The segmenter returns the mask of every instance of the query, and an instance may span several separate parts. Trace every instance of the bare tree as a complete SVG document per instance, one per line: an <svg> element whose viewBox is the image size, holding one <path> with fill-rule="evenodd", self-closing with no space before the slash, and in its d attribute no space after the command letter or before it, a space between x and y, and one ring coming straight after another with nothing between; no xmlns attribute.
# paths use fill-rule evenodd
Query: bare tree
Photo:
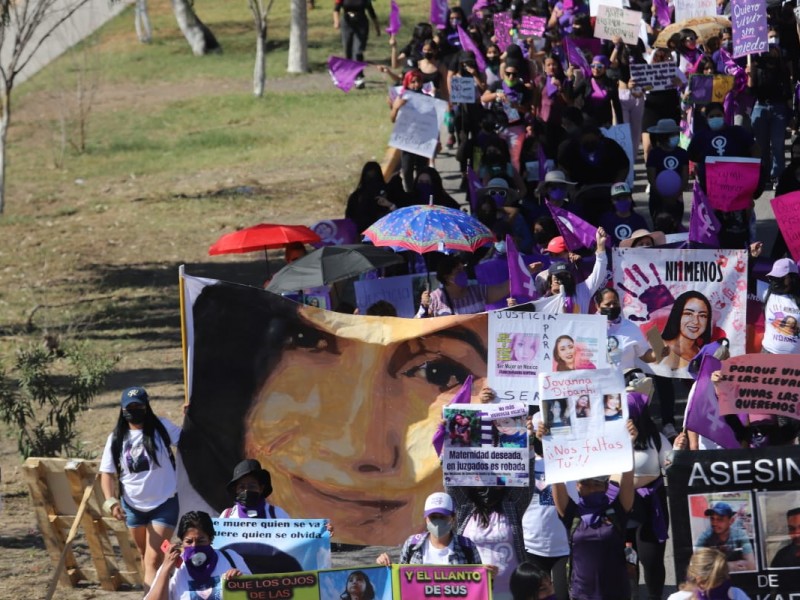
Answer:
<svg viewBox="0 0 800 600"><path fill-rule="evenodd" d="M257 35L256 40L256 52L254 68L254 95L257 97L262 97L265 89L266 73L266 48L268 32L268 25L267 18L275 0L269 0L269 4L265 4L264 0L248 0L249 7L253 15Z"/></svg>
<svg viewBox="0 0 800 600"><path fill-rule="evenodd" d="M291 19L288 58L287 72L292 73L304 73L308 71L307 32L308 34L307 9L307 0L291 0Z"/></svg>
<svg viewBox="0 0 800 600"><path fill-rule="evenodd" d="M178 24L184 36L188 42L195 56L202 56L214 52L222 52L221 46L211 31L197 16L193 7L193 0L171 0L175 16ZM4 2L9 0L0 0Z"/></svg>
<svg viewBox="0 0 800 600"><path fill-rule="evenodd" d="M135 19L135 28L139 41L146 44L150 43L152 40L152 28L148 11L147 0L136 0L134 15Z"/></svg>
<svg viewBox="0 0 800 600"><path fill-rule="evenodd" d="M5 210L5 182L7 134L11 116L11 98L15 83L21 71L26 68L45 42L67 21L80 9L92 0L0 0L0 214Z"/></svg>

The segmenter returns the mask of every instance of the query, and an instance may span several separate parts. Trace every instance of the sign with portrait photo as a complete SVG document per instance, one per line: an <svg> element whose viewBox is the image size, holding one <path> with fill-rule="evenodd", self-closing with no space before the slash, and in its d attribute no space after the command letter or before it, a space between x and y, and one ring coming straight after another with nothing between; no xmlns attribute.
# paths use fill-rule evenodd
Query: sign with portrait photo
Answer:
<svg viewBox="0 0 800 600"><path fill-rule="evenodd" d="M623 316L636 323L649 339L651 329L655 328L671 352L657 363L646 364L638 361L636 365L648 372L671 377L688 377L687 365L706 344L724 337L730 341L731 356L745 353L746 332L747 252L742 250L680 249L652 248L613 248L614 287L620 291Z"/></svg>

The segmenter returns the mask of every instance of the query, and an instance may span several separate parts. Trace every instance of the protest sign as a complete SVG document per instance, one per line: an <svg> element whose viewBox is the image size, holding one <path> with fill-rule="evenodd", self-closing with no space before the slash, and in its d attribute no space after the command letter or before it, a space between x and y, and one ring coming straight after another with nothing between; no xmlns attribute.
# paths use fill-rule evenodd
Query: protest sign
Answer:
<svg viewBox="0 0 800 600"><path fill-rule="evenodd" d="M761 160L756 158L749 158L714 156L708 156L705 161L706 173L706 185L707 197L710 205L714 210L727 211L746 210L752 206L754 193L759 184L761 164Z"/></svg>
<svg viewBox="0 0 800 600"><path fill-rule="evenodd" d="M591 371L583 370L541 374L538 379L542 421L550 430L543 438L544 463L548 483L572 481L593 476L624 472L632 469L632 453L630 437L626 427L628 411L623 373L616 369L600 369Z"/></svg>
<svg viewBox="0 0 800 600"><path fill-rule="evenodd" d="M323 570L318 572L319 584L319 600L340 600L344 597L349 598L357 597L357 594L347 594L348 584L358 580L364 584L365 592L362 598L366 598L370 596L366 591L371 587L374 592L374 600L391 600L397 597L393 589L397 584L397 569L371 565L371 566L332 570Z"/></svg>
<svg viewBox="0 0 800 600"><path fill-rule="evenodd" d="M455 76L451 78L450 97L450 102L457 104L463 103L468 104L476 103L476 88L474 79L470 77Z"/></svg>
<svg viewBox="0 0 800 600"><path fill-rule="evenodd" d="M414 565L414 566L398 566L399 592L400 600L419 600L427 598L462 598L466 600L491 600L491 594L490 579L487 573L486 567L458 565L434 566Z"/></svg>
<svg viewBox="0 0 800 600"><path fill-rule="evenodd" d="M614 140L623 148L629 160L630 167L626 181L631 189L633 189L634 181L634 169L635 159L630 124L626 123L622 123L608 128L601 128L602 134L606 137Z"/></svg>
<svg viewBox="0 0 800 600"><path fill-rule="evenodd" d="M655 327L670 350L669 355L659 362L646 364L637 361L637 366L655 374L673 377L689 377L686 367L703 346L713 340L725 337L729 339L731 355L744 354L746 329L745 311L748 256L746 250L736 250L637 248L613 248L614 287L621 291L623 316L636 323L645 334Z"/></svg>
<svg viewBox="0 0 800 600"><path fill-rule="evenodd" d="M641 17L641 12L614 7L601 4L599 7L595 25L594 36L599 39L611 40L619 35L626 44L636 44L638 39Z"/></svg>
<svg viewBox="0 0 800 600"><path fill-rule="evenodd" d="M442 452L442 466L445 486L494 486L525 487L529 485L529 443L525 420L528 413L527 404L520 402L497 404L463 404L451 405L442 409L446 432Z"/></svg>
<svg viewBox="0 0 800 600"><path fill-rule="evenodd" d="M266 575L251 575L225 579L223 585L222 600L263 600L283 598L291 598L295 600L320 600L318 581L318 572L291 572L282 574Z"/></svg>
<svg viewBox="0 0 800 600"><path fill-rule="evenodd" d="M724 102L726 95L733 89L735 80L733 76L725 74L706 75L700 74L692 74L689 78L689 86L690 100L693 104L704 105L713 102Z"/></svg>
<svg viewBox="0 0 800 600"><path fill-rule="evenodd" d="M635 80L636 85L648 91L655 91L668 89L674 87L673 79L676 77L676 66L672 61L650 64L645 63L639 64L634 63L630 65L630 70L631 78Z"/></svg>
<svg viewBox="0 0 800 600"><path fill-rule="evenodd" d="M339 219L323 220L318 222L310 227L320 238L320 242L313 242L310 244L316 248L324 246L329 246L360 243L356 223L350 219Z"/></svg>
<svg viewBox="0 0 800 600"><path fill-rule="evenodd" d="M536 381L531 377L541 373L562 370L602 368L607 366L607 320L599 315L557 314L503 310L489 313L488 384L495 392L501 402L515 401L538 405Z"/></svg>
<svg viewBox="0 0 800 600"><path fill-rule="evenodd" d="M543 36L546 26L547 20L543 17L538 17L531 15L522 15L521 22L519 29L520 34L527 36L532 36L539 37Z"/></svg>
<svg viewBox="0 0 800 600"><path fill-rule="evenodd" d="M749 413L775 415L796 419L800 416L800 355L768 354L748 354L733 357L723 362L721 379L717 386L721 414ZM792 335L796 340L797 318L791 317L794 322Z"/></svg>
<svg viewBox="0 0 800 600"><path fill-rule="evenodd" d="M439 141L439 130L444 121L444 117L447 107L447 102L419 93L407 92L404 96L406 102L398 113L389 141L389 146L421 156L433 158Z"/></svg>
<svg viewBox="0 0 800 600"><path fill-rule="evenodd" d="M775 217L777 223L792 256L795 261L800 261L800 192L793 192L776 197L770 201Z"/></svg>
<svg viewBox="0 0 800 600"><path fill-rule="evenodd" d="M690 19L716 16L717 6L716 0L674 0L675 14L674 22L679 23L685 20Z"/></svg>
<svg viewBox="0 0 800 600"><path fill-rule="evenodd" d="M716 547L727 555L732 585L741 588L754 600L785 600L800 595L800 561L798 549L790 536L790 527L797 523L786 513L800 507L800 450L796 445L744 450L675 451L672 463L667 469L669 509L675 560L675 573L684 573L693 552L700 547Z"/></svg>
<svg viewBox="0 0 800 600"><path fill-rule="evenodd" d="M215 534L212 544L215 549L229 549L241 554L252 573L292 572L330 568L331 564L330 534L326 528L327 521L322 519L312 520L232 518L213 518Z"/></svg>
<svg viewBox="0 0 800 600"><path fill-rule="evenodd" d="M721 369L721 361L710 354L706 354L702 359L695 383L691 388L687 403L684 420L684 428L707 438L723 448L732 449L740 448L740 444L731 428L720 413L719 402L711 378L712 373Z"/></svg>
<svg viewBox="0 0 800 600"><path fill-rule="evenodd" d="M502 12L493 14L493 19L496 43L503 53L513 41L511 37L511 30L513 26L511 15L509 12Z"/></svg>
<svg viewBox="0 0 800 600"><path fill-rule="evenodd" d="M733 57L737 58L748 55L768 52L768 29L766 9L766 0L732 0L731 7L733 42Z"/></svg>
<svg viewBox="0 0 800 600"><path fill-rule="evenodd" d="M601 5L604 5L617 8L623 8L623 0L590 0L590 16L595 17L597 16Z"/></svg>
<svg viewBox="0 0 800 600"><path fill-rule="evenodd" d="M413 318L419 307L419 297L424 290L427 282L430 287L427 277L423 274L418 275L407 275L376 279L354 281L357 307L360 315L367 315L371 306L380 301L388 302L395 308L398 317Z"/></svg>

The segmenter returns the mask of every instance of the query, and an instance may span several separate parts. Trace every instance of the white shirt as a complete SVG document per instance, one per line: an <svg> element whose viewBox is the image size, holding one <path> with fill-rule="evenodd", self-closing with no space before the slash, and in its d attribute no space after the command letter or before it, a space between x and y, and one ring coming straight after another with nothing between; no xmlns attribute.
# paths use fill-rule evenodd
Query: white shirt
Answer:
<svg viewBox="0 0 800 600"><path fill-rule="evenodd" d="M578 313L587 314L591 301L593 295L607 279L608 275L607 269L608 261L606 252L603 252L599 254L595 254L595 262L592 271L585 281L576 284L576 289L573 298L573 313ZM564 307L564 300L559 296L552 296L541 299L537 303L537 311L549 314L559 314L565 312ZM553 300L549 303L545 300Z"/></svg>
<svg viewBox="0 0 800 600"><path fill-rule="evenodd" d="M119 459L121 473L118 474L122 485L123 497L126 503L137 510L147 512L156 508L177 493L177 478L176 471L170 460L168 450L158 432L154 433L157 463L146 452L143 443L143 430L130 429L123 440L122 449ZM113 433L108 437L103 453L100 466L100 473L117 474L111 448ZM182 429L165 418L158 418L166 429L171 445L177 445Z"/></svg>
<svg viewBox="0 0 800 600"><path fill-rule="evenodd" d="M232 565L218 549L218 561L210 581L203 588L190 590L190 577L184 564L174 570L169 582L169 600L197 600L201 598L205 600L222 600L223 595L222 586L222 575L232 568L236 568L244 575L249 575L251 572L241 556L233 550L225 550L233 562ZM162 570L167 566L165 561L159 569L156 575L156 581L162 574ZM150 600L149 593L143 600Z"/></svg>
<svg viewBox="0 0 800 600"><path fill-rule="evenodd" d="M446 547L440 549L432 546L428 537L424 543L423 552L423 564L428 565L449 565L449 560L448 559L453 550L454 542L452 538L450 542Z"/></svg>
<svg viewBox="0 0 800 600"><path fill-rule="evenodd" d="M733 600L750 600L750 598L741 588L731 587L729 591L729 597ZM670 595L667 600L691 600L693 597L693 591L680 591Z"/></svg>
<svg viewBox="0 0 800 600"><path fill-rule="evenodd" d="M634 368L636 364L636 360L647 352L650 348L649 344L638 326L622 316L617 323L610 323L608 329L608 363L624 370Z"/></svg>
<svg viewBox="0 0 800 600"><path fill-rule="evenodd" d="M661 470L665 465L672 447L669 441L663 434L659 434L661 441L661 450L657 451L651 439L649 440L647 450L634 450L634 475L638 477L660 476Z"/></svg>
<svg viewBox="0 0 800 600"><path fill-rule="evenodd" d="M522 518L522 526L526 551L537 556L552 557L568 556L570 552L567 531L560 519L552 497L552 488L546 481L544 469L544 460L540 457L536 457L534 464L534 473L531 474L534 481L531 500ZM574 499L578 499L577 488L575 482L567 482L568 494ZM542 413L538 413L534 416L535 420Z"/></svg>
<svg viewBox="0 0 800 600"><path fill-rule="evenodd" d="M765 314L764 333L762 347L773 354L800 354L800 337L797 333L800 322L800 310L796 304L790 296L773 293L769 295L765 307Z"/></svg>

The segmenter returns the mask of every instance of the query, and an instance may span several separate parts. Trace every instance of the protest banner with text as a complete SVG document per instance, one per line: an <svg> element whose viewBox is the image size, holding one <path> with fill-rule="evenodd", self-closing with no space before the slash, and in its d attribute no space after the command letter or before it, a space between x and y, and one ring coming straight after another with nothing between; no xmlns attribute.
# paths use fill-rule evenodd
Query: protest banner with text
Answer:
<svg viewBox="0 0 800 600"><path fill-rule="evenodd" d="M746 301L748 256L745 250L633 248L614 248L613 255L614 287L621 292L623 315L638 325L646 335L655 327L671 352L659 362L647 364L637 360L637 366L651 373L674 377L688 377L687 365L706 343L724 337L729 338L731 355L744 354L746 338Z"/></svg>
<svg viewBox="0 0 800 600"><path fill-rule="evenodd" d="M445 486L495 486L524 487L529 485L529 442L525 419L528 413L528 406L520 402L499 404L458 404L443 408L443 418L446 424L442 460Z"/></svg>
<svg viewBox="0 0 800 600"><path fill-rule="evenodd" d="M522 15L519 29L519 33L524 36L542 37L546 28L547 20L543 17L539 17L531 15Z"/></svg>
<svg viewBox="0 0 800 600"><path fill-rule="evenodd" d="M775 217L777 223L792 256L795 261L800 261L800 192L792 192L771 199L771 204Z"/></svg>
<svg viewBox="0 0 800 600"><path fill-rule="evenodd" d="M539 390L542 421L549 429L549 433L543 437L544 462L548 483L572 481L594 476L625 472L632 468L632 445L626 426L628 411L624 380L621 371L614 369L601 369L592 371L583 370L543 374L539 376Z"/></svg>
<svg viewBox="0 0 800 600"><path fill-rule="evenodd" d="M721 414L768 414L796 419L800 418L800 355L748 354L730 358L722 363L722 376L717 386Z"/></svg>
<svg viewBox="0 0 800 600"><path fill-rule="evenodd" d="M635 81L638 86L648 91L656 91L668 89L675 87L673 80L676 76L676 65L672 62L664 62L651 64L644 63L640 64L630 64L630 76Z"/></svg>
<svg viewBox="0 0 800 600"><path fill-rule="evenodd" d="M601 4L599 7L595 25L594 36L599 39L611 40L619 35L626 44L637 44L641 18L641 12Z"/></svg>
<svg viewBox="0 0 800 600"><path fill-rule="evenodd" d="M675 23L679 23L686 20L691 19L716 16L717 6L716 0L674 0L673 4L675 8ZM691 27L690 23L687 27Z"/></svg>
<svg viewBox="0 0 800 600"><path fill-rule="evenodd" d="M460 598L466 600L491 600L491 591L490 578L485 567L460 565L435 566L415 565L413 566L398 566L399 596L402 600L418 600L430 598Z"/></svg>
<svg viewBox="0 0 800 600"><path fill-rule="evenodd" d="M754 600L785 600L800 596L800 544L796 544L791 535L797 518L786 516L800 506L800 446L783 446L750 449L675 451L672 463L667 470L669 509L676 574L683 574L694 551L704 547L716 548L726 554L732 585L741 588Z"/></svg>
<svg viewBox="0 0 800 600"><path fill-rule="evenodd" d="M595 17L597 16L601 5L609 6L617 8L623 8L623 0L590 0L589 4L590 8L590 16Z"/></svg>
<svg viewBox="0 0 800 600"><path fill-rule="evenodd" d="M403 97L406 101L405 105L400 109L389 140L389 146L421 156L432 158L435 154L439 138L439 130L444 121L444 117L447 107L447 103L441 100L420 93L406 92Z"/></svg>
<svg viewBox="0 0 800 600"><path fill-rule="evenodd" d="M731 0L731 7L733 42L733 57L737 58L748 55L765 53L768 49L768 28L766 8L766 0Z"/></svg>
<svg viewBox="0 0 800 600"><path fill-rule="evenodd" d="M537 405L537 383L535 377L541 373L562 370L602 368L607 367L607 319L598 315L574 315L504 310L489 313L488 384L495 392L501 402L517 401Z"/></svg>
<svg viewBox="0 0 800 600"><path fill-rule="evenodd" d="M705 161L706 171L706 189L709 203L713 209L723 211L749 210L753 202L753 195L759 184L761 160L756 158L724 157L708 156Z"/></svg>
<svg viewBox="0 0 800 600"><path fill-rule="evenodd" d="M450 101L455 104L465 103L466 104L471 104L476 102L476 88L474 79L470 77L455 76L451 78L450 89Z"/></svg>

